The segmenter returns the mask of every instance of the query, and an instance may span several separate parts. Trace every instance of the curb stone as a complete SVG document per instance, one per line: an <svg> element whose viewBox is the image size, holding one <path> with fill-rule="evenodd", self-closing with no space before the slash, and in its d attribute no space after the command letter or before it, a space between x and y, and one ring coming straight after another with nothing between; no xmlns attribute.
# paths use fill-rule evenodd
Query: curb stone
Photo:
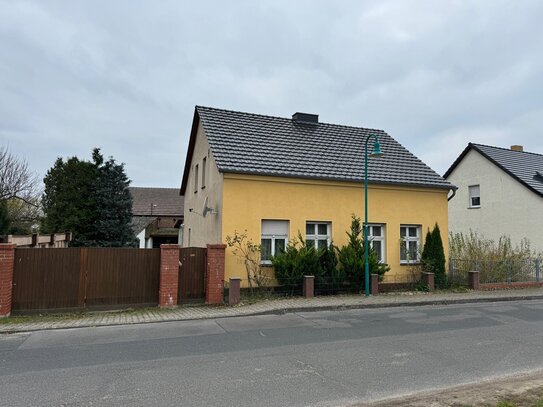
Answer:
<svg viewBox="0 0 543 407"><path fill-rule="evenodd" d="M316 305L310 306L280 307L272 309L259 311L241 311L240 313L231 315L206 315L202 314L194 317L184 317L180 315L171 319L164 319L159 316L154 320L143 321L137 319L129 321L123 321L117 320L110 323L101 323L97 321L91 321L85 324L75 319L71 324L67 320L65 325L55 326L54 322L50 323L50 326L43 322L39 322L35 323L36 327L30 327L26 326L17 327L17 324L0 326L0 335L51 330L86 328L93 328L109 326L124 326L165 322L172 322L198 320L218 319L250 316L273 315L282 315L290 313L325 311L342 311L342 310L391 308L427 306L436 305L453 305L520 301L531 300L543 300L543 294L539 295L526 295L468 298L427 300L419 301L407 301L361 304Z"/></svg>

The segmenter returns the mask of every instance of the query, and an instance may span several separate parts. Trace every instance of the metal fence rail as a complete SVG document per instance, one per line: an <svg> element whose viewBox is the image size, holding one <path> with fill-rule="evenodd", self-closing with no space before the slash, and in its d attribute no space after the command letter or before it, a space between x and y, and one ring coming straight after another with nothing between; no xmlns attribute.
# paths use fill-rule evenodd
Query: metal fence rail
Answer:
<svg viewBox="0 0 543 407"><path fill-rule="evenodd" d="M532 258L528 259L512 259L499 261L479 260L469 260L449 259L449 265L448 282L454 285L468 285L468 271L479 271L479 280L481 284L505 284L531 282L538 283L543 282L543 274L542 270L543 262L540 258Z"/></svg>

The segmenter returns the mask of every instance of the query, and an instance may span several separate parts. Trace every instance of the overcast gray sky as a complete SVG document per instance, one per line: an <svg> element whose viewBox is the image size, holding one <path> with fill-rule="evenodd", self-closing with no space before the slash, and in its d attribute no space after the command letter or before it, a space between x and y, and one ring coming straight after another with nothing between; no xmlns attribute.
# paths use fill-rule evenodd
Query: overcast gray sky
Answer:
<svg viewBox="0 0 543 407"><path fill-rule="evenodd" d="M521 143L529 151L543 153L543 1L412 1L408 0L344 1L76 1L0 1L0 141L16 155L23 157L42 178L58 156L74 156L90 159L92 147L101 147L104 154L126 164L127 173L135 186L179 187L195 104L287 117L296 111L317 113L324 122L383 129L442 175L469 141L505 147Z"/></svg>

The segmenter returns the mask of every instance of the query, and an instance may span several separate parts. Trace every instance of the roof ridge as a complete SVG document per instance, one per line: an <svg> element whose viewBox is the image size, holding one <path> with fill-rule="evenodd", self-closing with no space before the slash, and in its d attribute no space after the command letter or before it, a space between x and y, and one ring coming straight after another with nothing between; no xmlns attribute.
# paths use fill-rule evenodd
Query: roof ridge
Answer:
<svg viewBox="0 0 543 407"><path fill-rule="evenodd" d="M501 150L508 151L516 153L521 153L530 154L543 157L543 155L542 153L538 153L527 151L521 151L513 150L509 148L494 146L478 143L468 143L474 146L479 146L497 149Z"/></svg>
<svg viewBox="0 0 543 407"><path fill-rule="evenodd" d="M194 107L199 108L220 111L228 113L235 113L253 116L264 117L268 118L285 120L292 121L292 118L257 113L247 112L237 110L233 110L213 107L207 106L197 105ZM320 124L329 126L349 128L356 129L361 129L386 133L383 129L380 129L368 127L364 127L349 125L340 124L325 122L320 122L320 121L315 124Z"/></svg>

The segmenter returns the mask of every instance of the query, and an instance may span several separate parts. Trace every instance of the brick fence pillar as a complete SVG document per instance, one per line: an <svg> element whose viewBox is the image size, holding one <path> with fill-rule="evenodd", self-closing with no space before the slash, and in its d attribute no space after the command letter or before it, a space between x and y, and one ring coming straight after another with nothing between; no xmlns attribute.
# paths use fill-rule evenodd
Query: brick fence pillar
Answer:
<svg viewBox="0 0 543 407"><path fill-rule="evenodd" d="M469 287L474 290L479 290L479 272L477 271L470 271L468 272L469 280Z"/></svg>
<svg viewBox="0 0 543 407"><path fill-rule="evenodd" d="M0 244L0 318L10 316L11 312L12 299L13 277L15 254L15 244Z"/></svg>
<svg viewBox="0 0 543 407"><path fill-rule="evenodd" d="M179 262L179 253L180 249L178 245L174 244L160 244L160 266L159 289L159 307L171 307L177 305L178 297Z"/></svg>
<svg viewBox="0 0 543 407"><path fill-rule="evenodd" d="M235 278L230 278L229 291L229 295L228 304L231 306L239 304L240 300L240 285L241 279L238 277L233 277Z"/></svg>
<svg viewBox="0 0 543 407"><path fill-rule="evenodd" d="M370 284L371 288L370 287L371 295L378 295L379 276L378 274L371 274Z"/></svg>
<svg viewBox="0 0 543 407"><path fill-rule="evenodd" d="M222 304L224 301L224 289L225 267L225 252L226 244L207 244L207 267L206 290L206 304Z"/></svg>
<svg viewBox="0 0 543 407"><path fill-rule="evenodd" d="M303 297L307 298L311 298L314 297L314 276L313 276L305 275L307 276L303 276Z"/></svg>
<svg viewBox="0 0 543 407"><path fill-rule="evenodd" d="M434 291L435 287L435 278L434 273L424 272L422 274L422 280L424 284L428 287L429 291Z"/></svg>

